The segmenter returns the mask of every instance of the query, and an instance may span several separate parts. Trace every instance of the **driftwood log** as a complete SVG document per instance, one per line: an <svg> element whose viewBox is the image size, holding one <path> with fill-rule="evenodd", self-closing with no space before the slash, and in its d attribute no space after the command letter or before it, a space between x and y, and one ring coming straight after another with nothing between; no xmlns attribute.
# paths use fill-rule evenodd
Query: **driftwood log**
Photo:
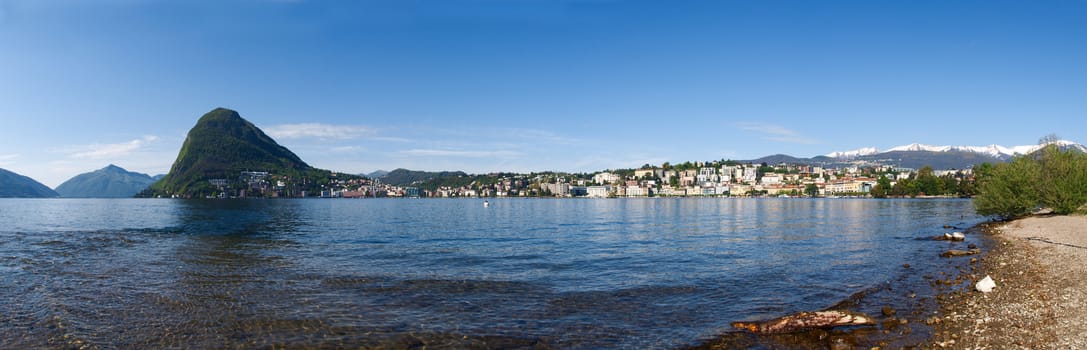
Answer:
<svg viewBox="0 0 1087 350"><path fill-rule="evenodd" d="M789 333L821 328L828 328L840 326L873 325L877 321L863 314L844 311L829 310L825 311L802 312L767 321L755 322L733 322L732 327L745 330L755 333Z"/></svg>
<svg viewBox="0 0 1087 350"><path fill-rule="evenodd" d="M982 250L976 248L968 250L958 250L952 249L940 254L943 257L949 257L966 256L970 255L979 254Z"/></svg>

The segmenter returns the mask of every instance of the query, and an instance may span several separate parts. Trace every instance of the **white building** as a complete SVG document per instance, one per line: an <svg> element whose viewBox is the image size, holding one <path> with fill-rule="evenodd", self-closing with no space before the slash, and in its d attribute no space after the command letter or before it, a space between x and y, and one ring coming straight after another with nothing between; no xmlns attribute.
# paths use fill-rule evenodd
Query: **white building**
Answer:
<svg viewBox="0 0 1087 350"><path fill-rule="evenodd" d="M603 198L607 197L611 191L611 186L590 186L586 188L587 197L598 198Z"/></svg>
<svg viewBox="0 0 1087 350"><path fill-rule="evenodd" d="M696 178L697 182L700 183L714 182L718 182L720 178L716 173L716 168L705 167L699 169L699 172Z"/></svg>
<svg viewBox="0 0 1087 350"><path fill-rule="evenodd" d="M635 186L633 187L626 187L626 197L645 197L649 195L649 189L644 187Z"/></svg>
<svg viewBox="0 0 1087 350"><path fill-rule="evenodd" d="M783 179L783 177L779 174L765 174L762 178L762 184L767 185L772 185L781 184Z"/></svg>
<svg viewBox="0 0 1087 350"><path fill-rule="evenodd" d="M752 184L756 182L757 178L757 167L753 166L745 166L737 169L740 174L736 176L742 181L746 183Z"/></svg>
<svg viewBox="0 0 1087 350"><path fill-rule="evenodd" d="M598 184L610 184L618 182L621 178L616 174L608 172L603 172L593 176L593 181Z"/></svg>

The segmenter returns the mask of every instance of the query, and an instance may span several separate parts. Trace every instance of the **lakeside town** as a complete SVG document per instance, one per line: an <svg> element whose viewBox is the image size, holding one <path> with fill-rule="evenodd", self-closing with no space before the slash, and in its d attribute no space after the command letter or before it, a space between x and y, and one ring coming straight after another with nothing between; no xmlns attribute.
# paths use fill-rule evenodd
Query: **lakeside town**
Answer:
<svg viewBox="0 0 1087 350"><path fill-rule="evenodd" d="M548 172L527 174L495 173L483 175L469 175L462 173L420 181L407 185L385 184L379 179L360 178L342 179L332 178L318 196L328 198L406 197L448 198L461 197L576 197L599 198L632 197L802 197L970 196L973 192L973 169L935 170L927 166L920 169L900 168L880 165L831 168L800 164L755 164L730 161L688 162L676 165L665 163L658 166L645 165L637 169L611 170L584 174Z"/></svg>

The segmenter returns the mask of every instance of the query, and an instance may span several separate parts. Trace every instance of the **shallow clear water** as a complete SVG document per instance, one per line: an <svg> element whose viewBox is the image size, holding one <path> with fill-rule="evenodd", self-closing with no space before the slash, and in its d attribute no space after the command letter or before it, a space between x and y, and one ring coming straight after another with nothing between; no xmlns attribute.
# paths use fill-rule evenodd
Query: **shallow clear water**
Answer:
<svg viewBox="0 0 1087 350"><path fill-rule="evenodd" d="M980 221L967 200L768 199L490 199L490 208L477 199L251 200L38 200L8 199L0 201L0 348L90 346L105 348L270 346L357 347L381 346L399 348L423 344L455 347L668 348L699 344L729 331L731 321L776 317L793 312L826 308L859 292L902 278L904 262L922 271L947 264L935 256L948 247L918 238L943 234L945 225L968 227Z"/></svg>

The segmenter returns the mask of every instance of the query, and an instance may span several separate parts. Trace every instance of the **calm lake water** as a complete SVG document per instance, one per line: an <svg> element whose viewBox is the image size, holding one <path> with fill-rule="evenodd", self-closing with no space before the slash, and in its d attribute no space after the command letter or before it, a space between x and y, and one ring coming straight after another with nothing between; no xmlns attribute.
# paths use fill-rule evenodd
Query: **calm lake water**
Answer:
<svg viewBox="0 0 1087 350"><path fill-rule="evenodd" d="M764 199L493 199L485 209L480 199L246 200L168 200L164 199L40 200L0 199L0 348L79 347L105 348L339 347L444 347L669 348L697 345L733 331L728 323L826 308L867 290L873 293L853 308L878 315L880 304L909 308L930 294L918 272L933 273L950 261L937 256L949 243L917 239L945 233L944 224L966 228L980 221L968 200ZM911 284L907 289L889 285L896 282Z"/></svg>

